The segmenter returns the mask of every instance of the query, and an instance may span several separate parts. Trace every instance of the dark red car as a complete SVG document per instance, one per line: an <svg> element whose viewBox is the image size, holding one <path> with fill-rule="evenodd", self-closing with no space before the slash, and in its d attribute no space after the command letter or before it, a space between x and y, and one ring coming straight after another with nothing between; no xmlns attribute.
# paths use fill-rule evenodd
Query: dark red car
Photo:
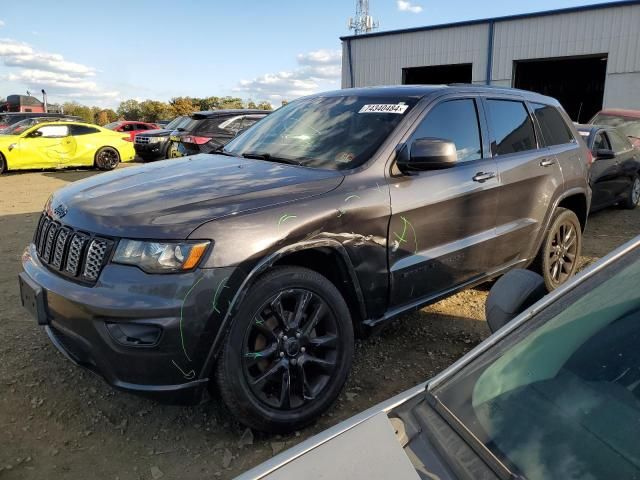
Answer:
<svg viewBox="0 0 640 480"><path fill-rule="evenodd" d="M117 132L130 133L130 140L127 141L133 142L136 134L150 130L154 130L162 128L154 123L149 123L134 121L117 121L108 124L103 127Z"/></svg>
<svg viewBox="0 0 640 480"><path fill-rule="evenodd" d="M603 125L615 127L622 133L628 137L631 142L636 148L640 148L640 110L610 109L606 109L597 113L588 124L595 125Z"/></svg>

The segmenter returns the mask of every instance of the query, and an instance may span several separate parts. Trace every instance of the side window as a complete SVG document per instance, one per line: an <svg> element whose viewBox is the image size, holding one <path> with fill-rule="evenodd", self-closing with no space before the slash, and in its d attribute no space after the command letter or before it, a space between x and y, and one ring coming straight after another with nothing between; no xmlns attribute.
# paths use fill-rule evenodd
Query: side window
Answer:
<svg viewBox="0 0 640 480"><path fill-rule="evenodd" d="M632 146L628 140L617 132L615 131L608 131L607 133L611 142L612 150L617 154L630 150Z"/></svg>
<svg viewBox="0 0 640 480"><path fill-rule="evenodd" d="M540 127L545 146L552 146L570 143L574 141L574 137L561 114L555 107L542 104L533 103L532 106L534 115L536 118Z"/></svg>
<svg viewBox="0 0 640 480"><path fill-rule="evenodd" d="M455 143L459 162L482 159L482 148L477 110L474 99L447 100L435 106L422 121L413 134L411 140L423 138L438 138L447 140Z"/></svg>
<svg viewBox="0 0 640 480"><path fill-rule="evenodd" d="M145 124L136 124L136 126L135 130L147 130L150 128Z"/></svg>
<svg viewBox="0 0 640 480"><path fill-rule="evenodd" d="M248 128L263 118L265 117L263 116L246 116L243 121L242 126L241 128L244 129Z"/></svg>
<svg viewBox="0 0 640 480"><path fill-rule="evenodd" d="M59 138L68 136L69 132L68 130L68 126L64 125L49 125L41 127L37 130L39 132L39 136L43 138Z"/></svg>
<svg viewBox="0 0 640 480"><path fill-rule="evenodd" d="M524 103L519 101L490 99L487 102L489 119L494 140L492 144L492 153L497 156L537 149L533 124Z"/></svg>
<svg viewBox="0 0 640 480"><path fill-rule="evenodd" d="M130 132L134 130L135 130L135 124L126 124L122 125L119 131L126 132Z"/></svg>
<svg viewBox="0 0 640 480"><path fill-rule="evenodd" d="M95 128L87 126L81 125L70 125L69 127L71 136L75 136L86 135L90 134L99 133L99 130Z"/></svg>
<svg viewBox="0 0 640 480"><path fill-rule="evenodd" d="M219 124L218 128L234 134L242 128L243 116L236 116L229 119Z"/></svg>
<svg viewBox="0 0 640 480"><path fill-rule="evenodd" d="M226 117L219 117L206 119L198 126L197 131L198 134L208 136L213 136L221 134L228 134L229 132L221 128L221 125L235 117L228 116Z"/></svg>
<svg viewBox="0 0 640 480"><path fill-rule="evenodd" d="M605 132L598 132L596 135L593 145L593 150L598 150L602 149L606 150L610 150L611 148L607 139L604 133Z"/></svg>

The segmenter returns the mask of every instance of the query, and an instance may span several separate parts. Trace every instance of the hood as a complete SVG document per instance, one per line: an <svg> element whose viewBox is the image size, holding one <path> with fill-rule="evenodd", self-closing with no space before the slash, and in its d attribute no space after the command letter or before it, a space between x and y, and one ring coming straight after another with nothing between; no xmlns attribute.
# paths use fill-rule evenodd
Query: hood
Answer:
<svg viewBox="0 0 640 480"><path fill-rule="evenodd" d="M156 137L169 136L173 130L163 129L156 129L154 130L150 130L144 131L143 133L139 133L135 136L152 137Z"/></svg>
<svg viewBox="0 0 640 480"><path fill-rule="evenodd" d="M320 195L337 187L344 177L339 172L314 169L263 161L208 154L156 162L138 167L124 168L114 172L96 175L86 180L75 182L55 193L51 199L50 210L65 212L62 222L75 228L103 235L134 238L183 239L202 223L229 215Z"/></svg>

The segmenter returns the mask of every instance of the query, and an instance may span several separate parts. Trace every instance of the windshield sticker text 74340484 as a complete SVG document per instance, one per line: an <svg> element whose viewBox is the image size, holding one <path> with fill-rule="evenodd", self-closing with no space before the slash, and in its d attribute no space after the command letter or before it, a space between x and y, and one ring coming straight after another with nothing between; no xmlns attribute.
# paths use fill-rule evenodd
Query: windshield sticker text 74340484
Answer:
<svg viewBox="0 0 640 480"><path fill-rule="evenodd" d="M403 114L409 106L403 103L399 103L397 104L368 104L363 106L359 111L359 113L382 113Z"/></svg>

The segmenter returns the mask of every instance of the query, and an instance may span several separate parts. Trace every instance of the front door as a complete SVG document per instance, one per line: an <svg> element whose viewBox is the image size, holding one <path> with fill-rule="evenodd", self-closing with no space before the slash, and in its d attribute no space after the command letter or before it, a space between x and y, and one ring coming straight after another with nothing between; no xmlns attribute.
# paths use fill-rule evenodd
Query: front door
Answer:
<svg viewBox="0 0 640 480"><path fill-rule="evenodd" d="M63 164L68 157L70 149L72 146L72 139L69 135L69 130L67 125L44 125L20 138L19 146L20 152L19 164L24 165L20 168L57 168Z"/></svg>
<svg viewBox="0 0 640 480"><path fill-rule="evenodd" d="M598 150L613 150L605 132L601 130L597 132L593 142L594 161L590 170L590 178L592 189L592 209L598 209L611 204L617 196L616 189L616 183L618 179L619 171L619 166L617 158L597 158L596 154Z"/></svg>
<svg viewBox="0 0 640 480"><path fill-rule="evenodd" d="M388 236L391 289L391 306L396 307L437 296L484 273L489 266L491 251L487 247L494 238L497 198L496 164L483 147L482 133L484 124L481 106L474 98L455 97L442 100L428 110L406 143L410 150L412 141L422 138L439 138L455 142L459 164L447 169L417 172L412 175L392 175L390 179L392 214Z"/></svg>

